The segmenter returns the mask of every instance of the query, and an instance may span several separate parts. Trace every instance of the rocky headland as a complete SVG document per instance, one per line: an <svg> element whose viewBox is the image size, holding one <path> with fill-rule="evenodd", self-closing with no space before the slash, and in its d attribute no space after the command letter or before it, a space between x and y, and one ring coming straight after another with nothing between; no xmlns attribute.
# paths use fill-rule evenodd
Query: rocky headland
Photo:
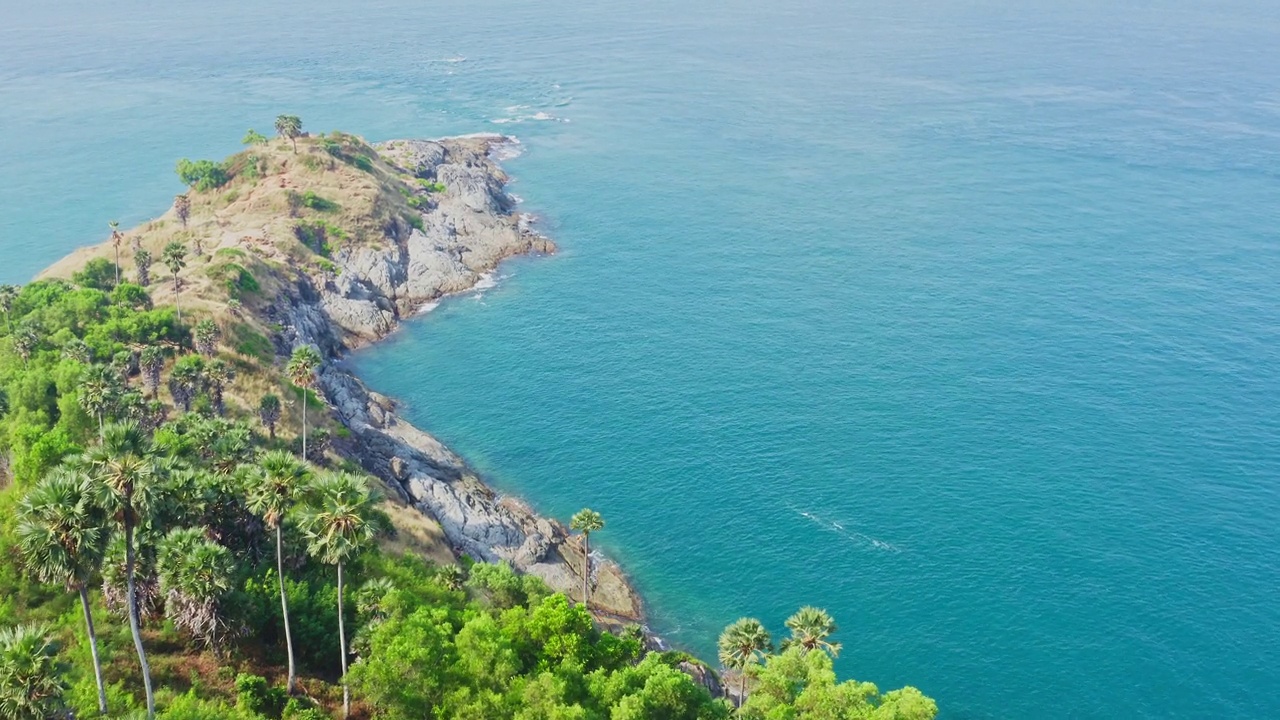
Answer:
<svg viewBox="0 0 1280 720"><path fill-rule="evenodd" d="M149 289L157 301L178 302L190 313L214 316L239 351L251 357L254 336L271 345L256 357L275 373L244 373L234 391L250 409L265 391L293 348L309 343L323 355L317 390L328 405L335 432L330 452L356 463L384 482L397 530L421 540L411 546L438 560L466 555L478 560L509 562L516 570L541 577L554 589L579 599L584 557L579 539L557 520L540 516L525 501L496 492L457 454L398 415L394 401L370 389L343 364L345 354L387 336L426 305L475 286L505 258L521 254L555 252L554 242L532 230L505 189L509 179L493 155L514 141L493 135L431 140L398 140L371 145L354 136L336 133L301 139L293 152L283 140L257 145L225 161L230 180L214 189L191 190L189 218L172 211L125 233L122 242L82 249L45 271L44 277L68 277L92 258L112 258L115 251L125 265L143 248L157 258L166 244L177 240L194 247L193 259L175 293L160 271ZM643 622L641 600L618 565L592 552L592 609L603 622Z"/></svg>

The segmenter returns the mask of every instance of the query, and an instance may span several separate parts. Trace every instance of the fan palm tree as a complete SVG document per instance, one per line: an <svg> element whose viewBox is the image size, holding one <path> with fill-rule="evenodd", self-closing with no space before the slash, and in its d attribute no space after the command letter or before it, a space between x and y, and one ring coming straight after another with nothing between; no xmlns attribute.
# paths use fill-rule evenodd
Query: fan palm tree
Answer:
<svg viewBox="0 0 1280 720"><path fill-rule="evenodd" d="M13 345L26 366L29 362L32 355L39 345L41 336L37 326L28 319L20 323L13 335Z"/></svg>
<svg viewBox="0 0 1280 720"><path fill-rule="evenodd" d="M310 473L307 465L284 451L272 451L263 455L256 468L257 477L250 487L249 509L262 518L266 526L275 532L277 571L288 658L288 677L287 688L290 695L296 691L296 672L284 576L283 525L285 517L298 502L306 488Z"/></svg>
<svg viewBox="0 0 1280 720"><path fill-rule="evenodd" d="M19 293L20 287L10 284L0 285L0 311L4 312L6 316L6 322L11 333L13 329L12 314L13 304Z"/></svg>
<svg viewBox="0 0 1280 720"><path fill-rule="evenodd" d="M324 564L337 565L337 589L339 629L344 696L344 718L349 716L350 703L349 690L346 679L347 667L347 648L343 615L344 564L362 550L375 536L374 507L380 498L371 490L364 478L341 472L322 475L313 488L316 499L316 505L306 509L302 517L301 525L308 542L308 552Z"/></svg>
<svg viewBox="0 0 1280 720"><path fill-rule="evenodd" d="M795 646L803 647L805 651L820 649L826 652L834 659L838 656L842 644L829 642L828 638L837 630L837 626L831 615L824 610L809 605L801 608L784 623L791 632L791 636L782 642L783 649Z"/></svg>
<svg viewBox="0 0 1280 720"><path fill-rule="evenodd" d="M36 625L22 625L0 630L0 717L15 720L44 720L56 716L63 709L62 696L64 689L55 647L49 639L48 627Z"/></svg>
<svg viewBox="0 0 1280 720"><path fill-rule="evenodd" d="M179 274L186 264L187 249L182 243L174 241L167 244L162 253L162 261L171 272L173 277L176 307L178 320L181 321L180 291L180 281Z"/></svg>
<svg viewBox="0 0 1280 720"><path fill-rule="evenodd" d="M187 227L190 211L190 197L186 194L175 195L174 206L174 210L184 229Z"/></svg>
<svg viewBox="0 0 1280 720"><path fill-rule="evenodd" d="M570 524L571 529L581 532L583 536L584 563L583 568L583 600L584 606L589 606L590 549L589 542L590 534L603 529L605 525L602 516L597 512L588 508L584 508L572 516Z"/></svg>
<svg viewBox="0 0 1280 720"><path fill-rule="evenodd" d="M153 259L150 252L144 249L138 249L134 255L134 260L138 277L138 284L144 288L150 286L150 269L153 263Z"/></svg>
<svg viewBox="0 0 1280 720"><path fill-rule="evenodd" d="M296 139L301 133L302 129L302 121L298 116L292 115L279 115L275 121L275 129L280 136L289 138L293 145L293 149L295 153L297 152Z"/></svg>
<svg viewBox="0 0 1280 720"><path fill-rule="evenodd" d="M220 359L214 359L205 366L205 380L209 389L215 412L220 416L225 413L224 392L227 384L236 377L235 368Z"/></svg>
<svg viewBox="0 0 1280 720"><path fill-rule="evenodd" d="M86 369L82 375L78 389L78 396L82 408L97 420L99 428L99 441L104 440L105 416L119 391L118 382L114 373L107 366L95 365Z"/></svg>
<svg viewBox="0 0 1280 720"><path fill-rule="evenodd" d="M142 671L147 703L148 718L154 718L155 710L150 671L142 641L136 591L136 550L133 535L150 511L153 486L160 471L152 455L149 440L135 422L111 423L105 428L104 441L87 455L87 464L98 485L99 504L122 530L125 555L126 602L130 626Z"/></svg>
<svg viewBox="0 0 1280 720"><path fill-rule="evenodd" d="M279 397L273 394L267 394L260 399L258 410L259 416L264 426L268 429L270 439L275 440L276 435L275 430L281 416L281 402Z"/></svg>
<svg viewBox="0 0 1280 720"><path fill-rule="evenodd" d="M307 435L306 412L309 396L309 390L314 386L316 379L316 374L321 362L321 358L314 348L308 345L303 345L294 350L286 368L287 374L293 384L302 390L302 459L307 460Z"/></svg>
<svg viewBox="0 0 1280 720"><path fill-rule="evenodd" d="M121 242L123 239L123 234L118 231L119 224L118 221L113 220L108 222L111 232L110 239L114 250L115 260L114 266L115 268L115 284L120 285L120 260L119 255Z"/></svg>
<svg viewBox="0 0 1280 720"><path fill-rule="evenodd" d="M216 322L209 317L198 321L193 329L194 342L197 352L211 358L215 353L217 343L222 333Z"/></svg>
<svg viewBox="0 0 1280 720"><path fill-rule="evenodd" d="M161 380L161 375L165 360L163 349L157 346L147 346L140 353L139 362L144 387L150 397L154 398L158 392Z"/></svg>
<svg viewBox="0 0 1280 720"><path fill-rule="evenodd" d="M741 708L745 693L746 676L749 667L759 662L773 647L770 635L759 620L751 618L741 618L726 628L719 637L718 643L719 659L724 666L739 672L738 708Z"/></svg>
<svg viewBox="0 0 1280 720"><path fill-rule="evenodd" d="M87 474L60 466L46 476L20 503L17 534L27 570L39 581L52 584L62 584L69 590L79 594L89 642L97 687L100 713L105 715L108 709L96 633L91 611L88 590L92 577L102 564L108 535L103 514L94 502L93 485Z"/></svg>
<svg viewBox="0 0 1280 720"><path fill-rule="evenodd" d="M194 528L179 528L170 532L160 543L159 572L161 587L166 596L166 614L176 627L187 632L200 644L211 647L227 636L229 625L219 603L231 589L234 562L230 552L226 547L208 539L202 530Z"/></svg>

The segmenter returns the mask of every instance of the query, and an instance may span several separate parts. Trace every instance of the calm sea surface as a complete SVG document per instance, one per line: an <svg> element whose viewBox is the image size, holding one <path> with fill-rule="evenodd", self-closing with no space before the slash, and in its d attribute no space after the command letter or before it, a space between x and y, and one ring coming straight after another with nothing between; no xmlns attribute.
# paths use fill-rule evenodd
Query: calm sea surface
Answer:
<svg viewBox="0 0 1280 720"><path fill-rule="evenodd" d="M633 573L664 636L710 658L718 629L745 613L775 628L801 603L827 607L841 624L840 672L889 687L912 683L940 700L946 718L1277 718L1280 702L1280 12L1269 2L1031 2L885 0L521 2L184 2L0 2L0 281L22 281L76 246L104 239L109 218L131 224L162 212L178 188L174 160L228 155L249 126L267 132L277 112L299 113L310 130L346 129L376 139L486 131L514 132L524 142L513 189L563 247L558 257L505 264L495 287L454 299L354 362L376 388L405 399L411 418L453 444L500 486L561 519L588 504L608 519L599 541Z"/></svg>

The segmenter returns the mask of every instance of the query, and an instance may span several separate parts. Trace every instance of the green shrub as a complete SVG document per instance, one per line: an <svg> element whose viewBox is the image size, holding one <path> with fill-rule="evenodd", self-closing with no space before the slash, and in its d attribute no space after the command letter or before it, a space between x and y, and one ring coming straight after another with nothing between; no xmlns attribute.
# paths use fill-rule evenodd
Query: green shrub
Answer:
<svg viewBox="0 0 1280 720"><path fill-rule="evenodd" d="M112 262L104 258L95 258L86 263L83 269L72 275L72 282L82 287L106 291L110 291L115 285L115 279L118 267Z"/></svg>
<svg viewBox="0 0 1280 720"><path fill-rule="evenodd" d="M254 276L245 267L233 262L226 262L211 266L206 273L214 280L223 284L226 288L230 297L238 299L247 293L256 293L260 291L260 285Z"/></svg>
<svg viewBox="0 0 1280 720"><path fill-rule="evenodd" d="M221 164L208 160L200 160L194 161L184 158L177 162L176 171L183 183L196 190L205 192L222 187L231 179L226 167Z"/></svg>
<svg viewBox="0 0 1280 720"><path fill-rule="evenodd" d="M416 182L425 190L428 192L445 192L446 186L441 182L437 180L429 180L421 178L416 178Z"/></svg>
<svg viewBox="0 0 1280 720"><path fill-rule="evenodd" d="M271 687L265 678L260 676L241 673L235 678L235 686L237 694L236 707L243 711L273 717L280 717L284 710L288 697L286 689L277 687Z"/></svg>
<svg viewBox="0 0 1280 720"><path fill-rule="evenodd" d="M301 196L301 205L320 212L336 212L340 207L336 202L322 198L313 191L307 190Z"/></svg>
<svg viewBox="0 0 1280 720"><path fill-rule="evenodd" d="M231 330L231 343L240 355L257 359L264 362L269 362L274 358L275 350L271 340L257 331L250 325L246 323L241 323L233 326Z"/></svg>
<svg viewBox="0 0 1280 720"><path fill-rule="evenodd" d="M346 232L332 223L314 218L313 220L300 221L294 225L294 232L297 239L314 252L326 258L330 256L337 242L346 239Z"/></svg>

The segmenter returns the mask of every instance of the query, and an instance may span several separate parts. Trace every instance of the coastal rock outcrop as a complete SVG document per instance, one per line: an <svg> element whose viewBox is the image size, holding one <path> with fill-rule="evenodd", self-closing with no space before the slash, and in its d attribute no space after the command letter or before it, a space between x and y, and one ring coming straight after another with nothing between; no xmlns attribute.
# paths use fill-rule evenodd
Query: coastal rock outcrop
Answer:
<svg viewBox="0 0 1280 720"><path fill-rule="evenodd" d="M395 330L401 321L442 296L472 288L504 258L523 253L554 251L554 243L532 231L513 211L517 205L504 188L508 178L489 155L505 138L489 136L430 141L393 141L375 146L385 160L412 176L430 181L418 205L421 223L409 228L392 225L383 243L342 248L332 256L332 269L313 276L300 271L297 286L280 298L269 315L285 328L282 351L303 343L318 347L327 359L319 375L319 388L352 435L341 450L387 484L389 491L436 520L455 552L490 562L508 561L518 570L540 576L553 588L571 594L580 586L583 552L562 524L539 516L522 501L496 493L458 456L433 437L399 418L391 402L370 390L340 362L344 352L376 340ZM640 600L617 565L595 560L593 604L604 615L633 622L643 618Z"/></svg>

